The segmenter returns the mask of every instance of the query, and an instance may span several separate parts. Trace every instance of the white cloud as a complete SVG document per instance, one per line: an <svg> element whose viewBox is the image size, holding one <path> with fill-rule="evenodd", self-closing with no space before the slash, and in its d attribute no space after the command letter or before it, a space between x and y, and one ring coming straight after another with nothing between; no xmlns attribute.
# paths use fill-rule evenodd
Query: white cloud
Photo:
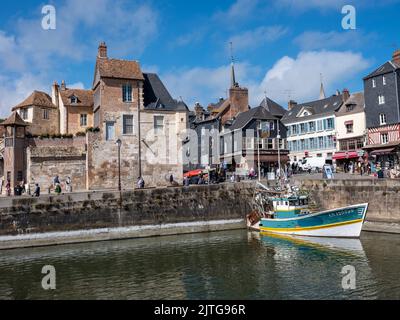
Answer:
<svg viewBox="0 0 400 320"><path fill-rule="evenodd" d="M0 76L0 116L5 117L9 116L12 108L25 99L35 90L43 91L49 93L50 88L43 79L43 76L39 75L35 75L30 73L27 73L22 76L16 79L12 79L8 77L4 76Z"/></svg>
<svg viewBox="0 0 400 320"><path fill-rule="evenodd" d="M282 37L288 32L288 28L281 26L263 26L257 28L253 30L249 30L231 37L228 42L233 42L235 50L241 51L242 50L251 50L261 46L267 43L274 42Z"/></svg>
<svg viewBox="0 0 400 320"><path fill-rule="evenodd" d="M268 71L255 94L259 96L261 100L263 96L262 91L267 90L268 94L281 103L287 101L287 90L291 91L292 97L300 102L318 99L320 83L320 75L322 72L327 95L333 94L335 89L343 89L347 82L369 67L369 62L360 54L347 51L342 52L338 51L309 51L307 52L302 52L295 58L286 56L277 61L273 67Z"/></svg>
<svg viewBox="0 0 400 320"><path fill-rule="evenodd" d="M72 84L67 84L67 87L70 89L85 89L85 87L83 83L81 82L77 82Z"/></svg>
<svg viewBox="0 0 400 320"><path fill-rule="evenodd" d="M336 88L343 89L348 81L352 80L356 75L361 77L359 73L369 67L369 62L360 54L347 51L343 52L337 51L310 51L301 53L295 58L287 56L283 57L276 62L271 69L266 72L264 77L259 78L261 68L247 63L236 64L236 78L241 85L249 88L250 102L251 106L257 106L264 97L264 92L267 91L267 95L283 105L287 103L289 90L291 90L291 97L300 102L318 99L320 84L320 73L322 73L327 94L333 94ZM213 68L197 68L177 70L165 74L161 77L165 82L167 87L175 97L181 96L191 107L197 101L206 107L209 103L217 101L219 97L226 97L226 92L230 85L230 65Z"/></svg>
<svg viewBox="0 0 400 320"><path fill-rule="evenodd" d="M350 43L352 48L356 48L361 47L367 43L375 40L377 35L373 34L365 34L364 32L357 30L351 30L353 31L335 32L337 31L326 32L308 31L303 33L294 39L294 43L300 46L302 50L334 49L339 48L348 48Z"/></svg>
<svg viewBox="0 0 400 320"><path fill-rule="evenodd" d="M215 14L214 17L217 20L222 20L224 23L233 21L238 22L238 20L242 20L248 18L252 14L259 3L259 0L236 0L236 2L229 7L226 11L220 11Z"/></svg>
<svg viewBox="0 0 400 320"><path fill-rule="evenodd" d="M41 24L41 7L38 7L35 17L29 19L21 18L16 21L13 33L7 33L0 29L0 70L9 71L9 76L0 78L0 112L7 113L10 107L26 97L32 90L43 88L43 83L47 82L49 88L54 80L55 74L61 74L65 71L60 68L72 63L95 59L97 46L100 41L105 40L109 47L110 56L140 55L158 33L158 13L156 9L147 4L142 4L138 1L112 0L67 0L56 6L56 30L43 30ZM20 89L16 91L17 87L25 87ZM76 85L83 87L82 83Z"/></svg>

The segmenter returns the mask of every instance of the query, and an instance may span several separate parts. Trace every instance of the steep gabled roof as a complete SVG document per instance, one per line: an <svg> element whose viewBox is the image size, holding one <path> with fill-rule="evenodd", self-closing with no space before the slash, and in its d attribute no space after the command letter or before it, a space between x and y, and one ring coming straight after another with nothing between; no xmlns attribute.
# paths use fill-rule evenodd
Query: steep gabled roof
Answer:
<svg viewBox="0 0 400 320"><path fill-rule="evenodd" d="M364 78L364 80L381 75L383 75L394 71L395 70L399 69L399 65L398 67L394 62L390 61L387 61L386 63L381 66Z"/></svg>
<svg viewBox="0 0 400 320"><path fill-rule="evenodd" d="M188 111L189 109L186 104L182 101L178 101L172 98L172 97L161 80L157 74L153 73L144 73L144 85L143 89L144 99L144 105L145 109L152 110L178 111Z"/></svg>
<svg viewBox="0 0 400 320"><path fill-rule="evenodd" d="M232 124L229 128L231 130L236 130L244 128L250 121L254 119L259 120L277 120L278 118L276 117L269 111L263 106L260 106L241 113L240 112Z"/></svg>
<svg viewBox="0 0 400 320"><path fill-rule="evenodd" d="M98 73L100 78L111 78L133 80L144 80L144 79L139 63L136 61L125 60L102 58L97 58L95 70L95 73ZM96 86L95 82L92 86ZM96 82L96 79L93 81Z"/></svg>
<svg viewBox="0 0 400 320"><path fill-rule="evenodd" d="M21 126L29 126L19 115L17 111L14 111L9 118L7 118L4 122L0 123L0 126L16 126L14 125Z"/></svg>
<svg viewBox="0 0 400 320"><path fill-rule="evenodd" d="M285 109L280 105L271 99L267 97L267 104L265 97L263 100L260 104L260 106L262 106L268 110L269 110L272 115L276 117L283 117L285 114L287 110Z"/></svg>
<svg viewBox="0 0 400 320"><path fill-rule="evenodd" d="M343 116L345 115L357 113L364 112L365 102L364 98L364 94L363 92L359 92L357 93L351 94L351 96L345 102L337 111L336 114L338 116ZM347 106L350 106L348 105L353 105L354 107L351 111L347 111Z"/></svg>
<svg viewBox="0 0 400 320"><path fill-rule="evenodd" d="M35 90L31 95L22 102L16 106L12 108L12 111L23 108L32 106L36 106L50 108L56 108L56 106L52 103L52 99L51 98L47 93Z"/></svg>
<svg viewBox="0 0 400 320"><path fill-rule="evenodd" d="M302 121L306 121L315 119L325 115L332 115L342 106L343 102L343 95L341 94L339 95L335 95L328 98L305 103L294 106L292 110L288 110L282 119L282 122L286 124L298 122ZM313 112L310 116L298 117L299 113L305 108L312 108Z"/></svg>
<svg viewBox="0 0 400 320"><path fill-rule="evenodd" d="M90 107L92 107L94 99L93 98L93 91L91 90L75 89L65 89L67 90L62 90L60 91L60 95L64 105L67 106ZM73 104L71 102L71 97L72 97L75 96L78 100L78 102Z"/></svg>

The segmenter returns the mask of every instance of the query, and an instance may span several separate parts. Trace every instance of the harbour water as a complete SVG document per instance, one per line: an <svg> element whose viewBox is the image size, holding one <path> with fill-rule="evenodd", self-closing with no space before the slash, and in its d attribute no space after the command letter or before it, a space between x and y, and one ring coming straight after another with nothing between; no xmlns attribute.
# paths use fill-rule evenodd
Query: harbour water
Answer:
<svg viewBox="0 0 400 320"><path fill-rule="evenodd" d="M361 240L328 240L289 238L262 236L257 233L249 233L245 230L223 232L93 243L4 251L0 251L0 299L235 299L400 299L400 235L364 233ZM56 271L56 290L43 290L41 283L44 276L41 272L44 265L54 266ZM356 273L356 290L343 290L341 270L346 266L354 266Z"/></svg>

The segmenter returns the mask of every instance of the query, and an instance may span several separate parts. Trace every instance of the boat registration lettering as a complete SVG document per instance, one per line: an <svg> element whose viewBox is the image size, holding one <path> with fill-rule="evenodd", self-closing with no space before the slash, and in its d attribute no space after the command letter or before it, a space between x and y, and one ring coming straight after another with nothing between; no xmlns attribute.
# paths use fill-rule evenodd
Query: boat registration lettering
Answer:
<svg viewBox="0 0 400 320"><path fill-rule="evenodd" d="M354 212L351 210L342 210L344 211L334 212L329 214L329 217L337 217L346 215L350 215Z"/></svg>

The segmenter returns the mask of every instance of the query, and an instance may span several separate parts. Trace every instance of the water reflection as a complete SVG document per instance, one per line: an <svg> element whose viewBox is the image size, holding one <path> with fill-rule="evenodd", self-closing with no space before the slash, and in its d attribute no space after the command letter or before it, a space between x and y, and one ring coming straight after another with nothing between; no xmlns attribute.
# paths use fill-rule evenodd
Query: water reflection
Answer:
<svg viewBox="0 0 400 320"><path fill-rule="evenodd" d="M366 234L362 240L339 240L311 238L293 238L261 235L243 230L214 233L107 242L7 251L0 251L0 299L352 299L399 298L400 281L398 275L400 261L399 236ZM50 292L41 289L41 267L49 264L55 266L57 271L57 290ZM353 265L357 271L357 290L343 291L341 269L347 265Z"/></svg>

